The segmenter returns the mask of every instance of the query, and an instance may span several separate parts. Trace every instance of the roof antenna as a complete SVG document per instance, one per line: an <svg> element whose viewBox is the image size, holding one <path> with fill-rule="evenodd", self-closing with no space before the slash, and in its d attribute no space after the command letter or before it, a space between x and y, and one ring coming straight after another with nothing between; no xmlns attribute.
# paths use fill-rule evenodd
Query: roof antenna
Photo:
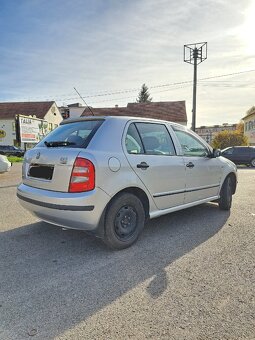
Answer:
<svg viewBox="0 0 255 340"><path fill-rule="evenodd" d="M84 99L75 87L74 88L74 89L82 100L93 116L94 116L94 114L92 110L87 104Z"/></svg>

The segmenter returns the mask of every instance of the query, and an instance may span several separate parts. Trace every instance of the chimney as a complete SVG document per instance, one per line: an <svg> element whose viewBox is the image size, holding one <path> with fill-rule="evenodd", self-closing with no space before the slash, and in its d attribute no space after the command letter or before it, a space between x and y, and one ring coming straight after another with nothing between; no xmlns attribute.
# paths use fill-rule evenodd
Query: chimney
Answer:
<svg viewBox="0 0 255 340"><path fill-rule="evenodd" d="M118 108L118 105L116 103L115 108Z"/></svg>

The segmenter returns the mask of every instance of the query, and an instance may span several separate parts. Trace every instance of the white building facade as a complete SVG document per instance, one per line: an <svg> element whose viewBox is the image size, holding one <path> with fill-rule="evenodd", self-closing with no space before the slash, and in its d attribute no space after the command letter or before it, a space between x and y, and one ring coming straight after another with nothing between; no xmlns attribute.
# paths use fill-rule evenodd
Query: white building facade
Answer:
<svg viewBox="0 0 255 340"><path fill-rule="evenodd" d="M24 149L24 143L19 143L17 139L16 132L16 116L19 115L40 119L43 123L43 133L44 135L48 133L57 127L63 119L57 106L55 102L17 102L15 103L0 103L0 145L11 145L20 146ZM33 145L28 145L28 147L33 147Z"/></svg>

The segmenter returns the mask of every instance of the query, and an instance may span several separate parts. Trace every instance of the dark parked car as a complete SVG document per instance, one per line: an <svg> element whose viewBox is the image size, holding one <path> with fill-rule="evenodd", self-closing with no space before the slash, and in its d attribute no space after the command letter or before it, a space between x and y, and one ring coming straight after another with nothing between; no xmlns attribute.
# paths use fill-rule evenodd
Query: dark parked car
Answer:
<svg viewBox="0 0 255 340"><path fill-rule="evenodd" d="M233 146L235 147L230 147L223 150L222 151L221 155L226 158L227 158L236 164L246 164L244 165L255 167L255 147L247 146Z"/></svg>
<svg viewBox="0 0 255 340"><path fill-rule="evenodd" d="M8 145L0 145L0 154L8 156L16 156L20 157L24 156L25 151L17 147Z"/></svg>

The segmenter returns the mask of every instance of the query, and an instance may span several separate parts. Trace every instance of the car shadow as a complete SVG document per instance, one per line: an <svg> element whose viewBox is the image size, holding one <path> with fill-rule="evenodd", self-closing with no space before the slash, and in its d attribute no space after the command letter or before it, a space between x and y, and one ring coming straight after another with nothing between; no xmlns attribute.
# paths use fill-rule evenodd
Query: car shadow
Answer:
<svg viewBox="0 0 255 340"><path fill-rule="evenodd" d="M216 204L210 203L167 215L150 221L146 226L138 242L131 247L121 251L113 251L107 248L101 241L81 231L67 230L43 222L39 222L1 233L0 248L1 283L0 288L0 338L7 339L26 339L34 332L42 339L51 339L73 327L94 314L146 280L151 279L144 292L155 300L167 289L168 283L165 268L175 261L210 239L222 228L228 219L229 212L219 210Z"/></svg>

